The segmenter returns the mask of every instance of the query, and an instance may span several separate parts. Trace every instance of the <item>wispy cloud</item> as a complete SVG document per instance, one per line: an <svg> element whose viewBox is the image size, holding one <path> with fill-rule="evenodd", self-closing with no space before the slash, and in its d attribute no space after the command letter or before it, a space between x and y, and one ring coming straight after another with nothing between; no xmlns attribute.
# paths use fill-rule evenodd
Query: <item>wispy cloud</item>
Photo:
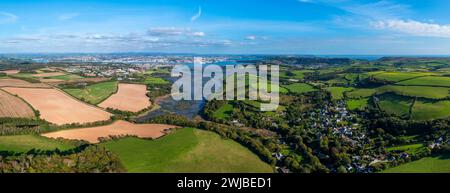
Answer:
<svg viewBox="0 0 450 193"><path fill-rule="evenodd" d="M160 36L164 37L171 36L176 36L195 37L201 37L205 36L205 33L200 31L193 31L190 29L183 28L167 27L163 27L161 28L153 28L149 30L148 30L147 34L153 36Z"/></svg>
<svg viewBox="0 0 450 193"><path fill-rule="evenodd" d="M58 20L63 21L71 20L72 19L79 16L81 14L77 13L64 13L66 14L62 14L58 16Z"/></svg>
<svg viewBox="0 0 450 193"><path fill-rule="evenodd" d="M190 22L193 22L200 18L202 14L202 7L199 7L198 10L197 14L196 14L193 16L192 16L190 20L192 21Z"/></svg>
<svg viewBox="0 0 450 193"><path fill-rule="evenodd" d="M377 29L385 29L393 31L416 36L431 37L441 37L450 38L450 25L441 25L432 23L428 23L411 20L387 20L385 21L379 21L371 24Z"/></svg>
<svg viewBox="0 0 450 193"><path fill-rule="evenodd" d="M14 23L15 22L18 20L18 16L15 15L11 13L5 12L0 12L0 24Z"/></svg>

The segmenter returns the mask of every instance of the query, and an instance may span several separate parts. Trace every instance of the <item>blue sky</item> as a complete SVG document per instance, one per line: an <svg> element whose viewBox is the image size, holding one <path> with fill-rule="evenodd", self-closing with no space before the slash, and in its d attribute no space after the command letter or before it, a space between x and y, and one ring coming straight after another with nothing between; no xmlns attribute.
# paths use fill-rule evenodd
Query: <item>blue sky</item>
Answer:
<svg viewBox="0 0 450 193"><path fill-rule="evenodd" d="M450 54L450 3L445 0L279 0L122 0L81 0L77 1L51 0L1 0L0 5L0 53L24 52L28 53L33 52L43 53L50 52L156 52L222 54L321 54L388 55L429 54L444 55Z"/></svg>

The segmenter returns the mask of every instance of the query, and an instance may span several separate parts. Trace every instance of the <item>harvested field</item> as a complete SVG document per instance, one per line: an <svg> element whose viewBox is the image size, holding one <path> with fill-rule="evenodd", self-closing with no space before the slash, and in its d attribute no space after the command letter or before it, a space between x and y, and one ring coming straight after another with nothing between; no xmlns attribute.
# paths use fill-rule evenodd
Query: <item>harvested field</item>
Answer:
<svg viewBox="0 0 450 193"><path fill-rule="evenodd" d="M166 134L169 129L177 128L177 126L161 124L135 124L128 122L119 120L110 125L96 127L77 129L67 130L43 134L43 136L51 138L59 138L83 140L87 141L91 143L98 143L100 137L106 138L110 136L117 136L130 135L137 136L143 138L158 138Z"/></svg>
<svg viewBox="0 0 450 193"><path fill-rule="evenodd" d="M0 117L22 117L26 118L33 117L35 115L33 110L30 106L20 99L2 90L0 90Z"/></svg>
<svg viewBox="0 0 450 193"><path fill-rule="evenodd" d="M39 83L30 83L23 80L16 79L12 79L6 78L4 79L0 79L0 87L15 87L32 88L50 88L50 86L45 84Z"/></svg>
<svg viewBox="0 0 450 193"><path fill-rule="evenodd" d="M152 105L147 96L146 97L147 90L147 86L138 84L119 84L119 88L117 93L113 95L103 102L99 104L100 107L107 108L111 108L121 110L123 111L138 112L143 109L147 108Z"/></svg>
<svg viewBox="0 0 450 193"><path fill-rule="evenodd" d="M48 77L61 76L65 75L65 73L57 72L48 72L50 73L45 73L35 74L32 76L37 77L41 77L39 78Z"/></svg>
<svg viewBox="0 0 450 193"><path fill-rule="evenodd" d="M0 73L4 73L8 75L15 74L19 73L21 71L17 70L6 70L4 71L0 71Z"/></svg>
<svg viewBox="0 0 450 193"><path fill-rule="evenodd" d="M8 92L19 96L25 100L32 105L34 109L38 110L40 112L41 118L53 123L60 125L74 123L88 123L100 121L109 120L111 116L111 114L95 107L86 104L76 100L60 91L53 89L24 88L15 88L10 87L2 89Z"/></svg>

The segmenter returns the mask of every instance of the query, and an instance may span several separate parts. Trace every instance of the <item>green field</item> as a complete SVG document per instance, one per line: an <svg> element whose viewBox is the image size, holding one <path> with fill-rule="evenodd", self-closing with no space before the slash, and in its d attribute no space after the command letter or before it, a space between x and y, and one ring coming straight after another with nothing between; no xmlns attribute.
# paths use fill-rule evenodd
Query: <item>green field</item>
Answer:
<svg viewBox="0 0 450 193"><path fill-rule="evenodd" d="M291 92L296 94L300 94L310 92L316 91L318 89L316 89L312 86L308 84L304 83L293 83L295 84L291 84L286 86L283 86Z"/></svg>
<svg viewBox="0 0 450 193"><path fill-rule="evenodd" d="M44 79L55 79L68 81L67 80L81 79L84 78L78 75L73 74L69 74L67 75L55 76L51 77L47 77Z"/></svg>
<svg viewBox="0 0 450 193"><path fill-rule="evenodd" d="M147 76L145 79L144 84L168 84L170 83L162 78L156 77Z"/></svg>
<svg viewBox="0 0 450 193"><path fill-rule="evenodd" d="M427 102L419 100L417 100L412 110L412 119L419 120L426 120L435 119L446 118L450 116L450 101L449 101Z"/></svg>
<svg viewBox="0 0 450 193"><path fill-rule="evenodd" d="M380 100L378 104L381 109L382 110L389 114L394 114L401 117L407 118L409 114L410 106L411 106L413 101L412 99L396 95L389 94L385 94L385 95L380 96Z"/></svg>
<svg viewBox="0 0 450 193"><path fill-rule="evenodd" d="M366 108L369 102L369 98L363 98L361 99L356 99L348 100L347 103L347 108L350 110L364 110L364 108Z"/></svg>
<svg viewBox="0 0 450 193"><path fill-rule="evenodd" d="M214 112L213 117L217 119L229 120L228 119L230 118L231 114L233 111L233 106L230 104L227 103Z"/></svg>
<svg viewBox="0 0 450 193"><path fill-rule="evenodd" d="M338 87L330 87L326 89L328 90L326 91L329 91L331 93L333 101L334 100L339 100L344 98L344 93L348 91L352 91L353 89L354 88Z"/></svg>
<svg viewBox="0 0 450 193"><path fill-rule="evenodd" d="M355 89L354 91L346 92L346 96L350 98L364 98L369 97L376 93L378 91L375 89Z"/></svg>
<svg viewBox="0 0 450 193"><path fill-rule="evenodd" d="M280 78L291 79L303 80L305 76L305 73L315 72L311 70L293 70L295 71L287 72L285 71L280 73Z"/></svg>
<svg viewBox="0 0 450 193"><path fill-rule="evenodd" d="M450 154L444 154L444 155L429 157L424 158L419 160L408 163L395 167L384 170L383 173L450 173Z"/></svg>
<svg viewBox="0 0 450 193"><path fill-rule="evenodd" d="M379 94L387 92L393 92L399 95L414 97L420 97L434 99L442 99L447 97L450 96L450 88L440 87L418 86L404 86L388 85L378 88L377 89L377 93Z"/></svg>
<svg viewBox="0 0 450 193"><path fill-rule="evenodd" d="M66 150L74 148L73 146L54 140L39 136L33 135L20 135L16 136L0 136L0 151L11 151L19 153L24 152L26 152L33 149L46 150L54 150L57 148L61 150Z"/></svg>
<svg viewBox="0 0 450 193"><path fill-rule="evenodd" d="M412 144L397 146L386 148L386 151L390 152L392 151L396 151L405 152L411 154L419 153L419 152L424 150L425 148L425 146L424 145L420 143L421 144Z"/></svg>
<svg viewBox="0 0 450 193"><path fill-rule="evenodd" d="M63 89L64 91L77 98L85 101L92 104L98 104L110 96L114 93L117 92L118 82L116 81L110 81L106 82L98 83L91 85L90 85L83 89Z"/></svg>
<svg viewBox="0 0 450 193"><path fill-rule="evenodd" d="M418 77L431 75L430 73L412 72L384 72L386 73L377 74L373 76L375 79L382 80L390 82L398 82L404 80L410 79Z"/></svg>
<svg viewBox="0 0 450 193"><path fill-rule="evenodd" d="M261 172L266 173L273 172L272 167L261 160L249 150L237 143L231 140L225 140L215 133L190 128L186 128L154 141L134 138L128 138L99 144L118 155L124 166L130 172L153 172L182 173L219 172L217 173L228 172L232 173L239 172Z"/></svg>
<svg viewBox="0 0 450 193"><path fill-rule="evenodd" d="M400 82L396 84L404 85L408 85L427 86L435 86L450 87L450 77L449 77L430 76L426 77L422 77L409 80Z"/></svg>

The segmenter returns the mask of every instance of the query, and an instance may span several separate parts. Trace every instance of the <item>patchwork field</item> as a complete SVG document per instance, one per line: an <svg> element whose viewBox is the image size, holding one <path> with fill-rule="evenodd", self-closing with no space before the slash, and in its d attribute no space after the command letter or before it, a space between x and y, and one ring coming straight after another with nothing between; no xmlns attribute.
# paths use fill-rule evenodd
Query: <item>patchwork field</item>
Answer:
<svg viewBox="0 0 450 193"><path fill-rule="evenodd" d="M35 114L32 108L22 100L0 89L0 117L17 117L30 118L35 116Z"/></svg>
<svg viewBox="0 0 450 193"><path fill-rule="evenodd" d="M404 85L408 85L427 86L435 86L450 87L450 77L449 77L430 76L426 77L422 77L409 80L400 82L396 84Z"/></svg>
<svg viewBox="0 0 450 193"><path fill-rule="evenodd" d="M435 119L446 118L450 116L450 101L427 102L426 101L417 100L412 110L412 119L419 120L426 120Z"/></svg>
<svg viewBox="0 0 450 193"><path fill-rule="evenodd" d="M76 100L69 96L55 89L22 88L17 88L9 87L7 88L2 88L6 91L12 94L17 95L22 98L29 103L32 107L40 112L41 118L53 123L60 125L74 123L88 123L100 121L109 120L111 116L111 114L95 107L86 104Z"/></svg>
<svg viewBox="0 0 450 193"><path fill-rule="evenodd" d="M305 76L305 72L306 73L314 72L315 71L307 70L295 70L291 72L287 72L285 71L280 73L280 78L291 79L303 80Z"/></svg>
<svg viewBox="0 0 450 193"><path fill-rule="evenodd" d="M116 109L124 111L137 112L152 105L149 99L146 95L147 91L147 86L138 84L124 84L120 83L118 87L118 92L99 104L99 107Z"/></svg>
<svg viewBox="0 0 450 193"><path fill-rule="evenodd" d="M316 91L318 89L316 89L312 86L308 84L304 83L293 83L295 84L291 84L286 86L283 86L291 92L296 94L300 94L310 92Z"/></svg>
<svg viewBox="0 0 450 193"><path fill-rule="evenodd" d="M106 98L110 97L113 93L117 92L118 86L118 82L116 81L110 81L108 82L104 82L90 85L83 89L63 89L64 91L77 98L92 104L98 104L105 100Z"/></svg>
<svg viewBox="0 0 450 193"><path fill-rule="evenodd" d="M450 154L444 154L444 155L429 157L424 158L419 160L404 164L396 167L390 168L382 172L385 173L450 173Z"/></svg>
<svg viewBox="0 0 450 193"><path fill-rule="evenodd" d="M129 122L120 120L109 125L96 127L77 129L66 130L43 134L41 135L50 138L57 138L74 139L87 141L91 143L98 143L100 138L107 138L110 136L119 136L128 135L137 136L143 138L151 138L153 139L158 138L166 134L169 130L177 127L172 125L158 124L133 124Z"/></svg>
<svg viewBox="0 0 450 193"><path fill-rule="evenodd" d="M272 167L262 161L254 154L249 150L241 145L231 140L225 140L215 133L189 128L185 128L177 131L157 140L148 140L133 138L128 138L117 141L111 141L100 144L118 155L125 168L130 172L156 172L179 173L186 173L190 172L197 173L201 172L232 173L244 173L248 172L265 173L273 173Z"/></svg>
<svg viewBox="0 0 450 193"><path fill-rule="evenodd" d="M20 135L16 136L0 136L0 151L12 151L18 153L27 152L33 149L44 150L53 150L57 149L62 150L66 150L74 148L73 146L65 143L54 140L39 136L33 135Z"/></svg>
<svg viewBox="0 0 450 193"><path fill-rule="evenodd" d="M47 72L49 73L44 73L34 74L31 76L41 78L49 77L62 76L67 74L60 72Z"/></svg>

